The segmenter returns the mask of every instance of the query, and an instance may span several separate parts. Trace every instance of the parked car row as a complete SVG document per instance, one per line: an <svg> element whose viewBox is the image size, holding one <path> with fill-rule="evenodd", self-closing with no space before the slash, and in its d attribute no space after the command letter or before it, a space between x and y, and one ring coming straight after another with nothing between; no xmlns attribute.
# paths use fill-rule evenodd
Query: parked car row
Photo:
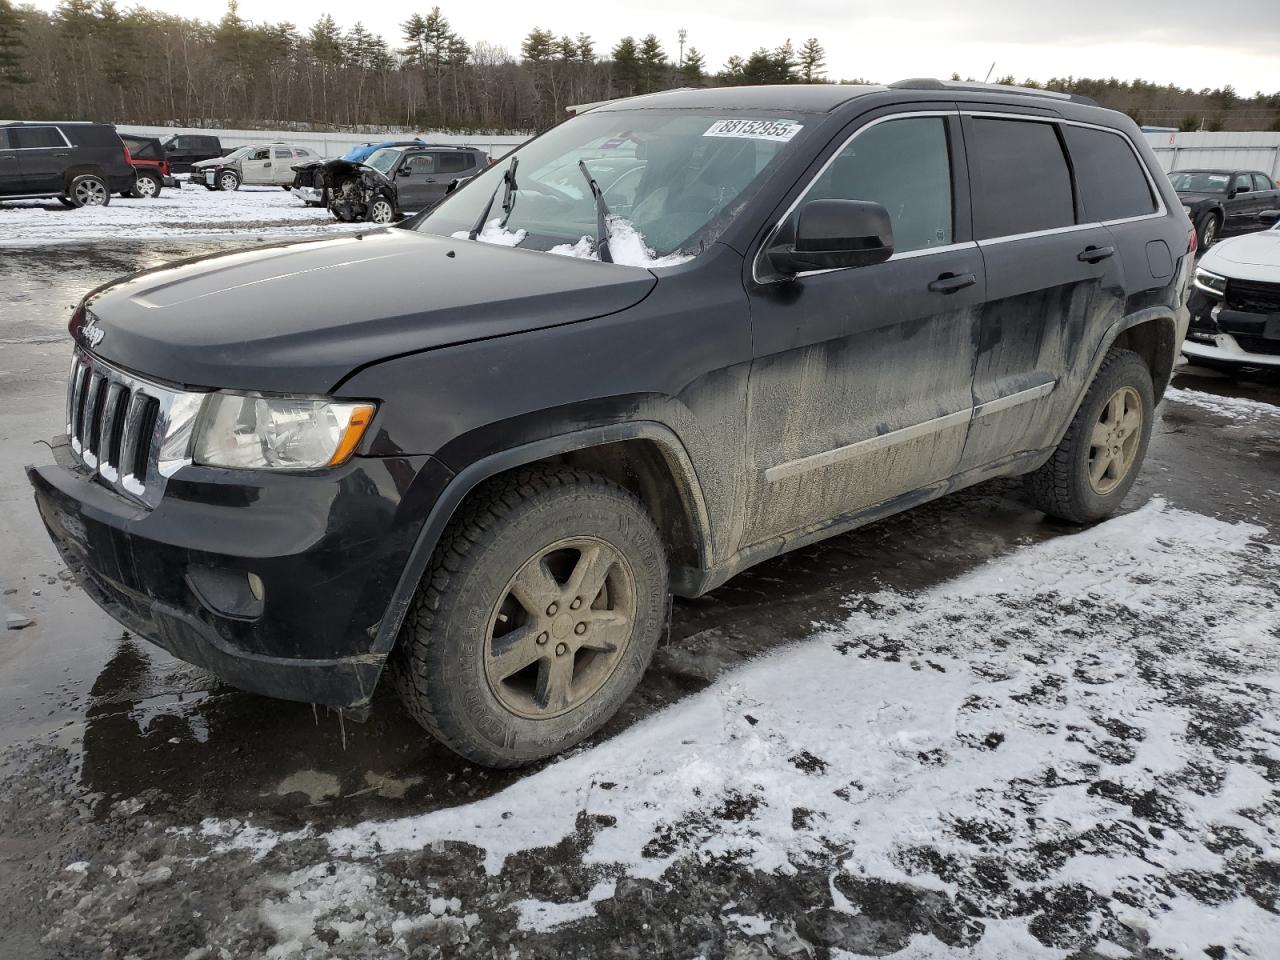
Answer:
<svg viewBox="0 0 1280 960"><path fill-rule="evenodd" d="M309 149L279 142L243 145L225 156L197 161L192 164L192 180L211 190L236 191L243 185L274 185L289 188L294 178L292 167L295 162L320 160L319 154Z"/></svg>

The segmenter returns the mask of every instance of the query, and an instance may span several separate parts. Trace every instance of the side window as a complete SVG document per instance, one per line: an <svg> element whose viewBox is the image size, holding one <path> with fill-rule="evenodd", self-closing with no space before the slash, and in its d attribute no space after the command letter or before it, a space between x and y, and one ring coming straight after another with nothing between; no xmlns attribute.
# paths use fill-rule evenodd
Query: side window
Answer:
<svg viewBox="0 0 1280 960"><path fill-rule="evenodd" d="M277 147L273 149L273 154L275 159L284 160L292 159L292 152L289 147L283 148Z"/></svg>
<svg viewBox="0 0 1280 960"><path fill-rule="evenodd" d="M1086 217L1091 221L1109 221L1151 214L1157 209L1150 186L1137 157L1129 143L1122 135L1093 128L1064 125L1062 129L1074 167Z"/></svg>
<svg viewBox="0 0 1280 960"><path fill-rule="evenodd" d="M9 130L0 129L0 150L9 149L12 147Z"/></svg>
<svg viewBox="0 0 1280 960"><path fill-rule="evenodd" d="M892 120L876 124L852 138L805 194L803 199L854 199L878 202L885 207L892 221L895 251L903 252L951 243L953 234L952 191L950 157L944 117L917 117Z"/></svg>
<svg viewBox="0 0 1280 960"><path fill-rule="evenodd" d="M428 176L436 172L434 157L429 154L420 154L409 157L407 161L407 165L410 172L410 176L417 177L423 177Z"/></svg>
<svg viewBox="0 0 1280 960"><path fill-rule="evenodd" d="M254 151L248 159L257 161L270 159L270 148L261 148Z"/></svg>
<svg viewBox="0 0 1280 960"><path fill-rule="evenodd" d="M1252 175L1254 183L1254 190L1265 191L1275 190L1275 186L1266 175L1256 173Z"/></svg>
<svg viewBox="0 0 1280 960"><path fill-rule="evenodd" d="M463 171L471 165L469 155L464 152L460 152L435 154L436 168L439 173L455 173Z"/></svg>
<svg viewBox="0 0 1280 960"><path fill-rule="evenodd" d="M1073 225L1075 221L1072 186L1068 166L1054 125L1046 122L974 118L966 139L971 174L976 186L974 205L975 240L1008 236Z"/></svg>
<svg viewBox="0 0 1280 960"><path fill-rule="evenodd" d="M1232 191L1251 191L1252 187L1251 176L1246 173L1235 174L1232 183Z"/></svg>
<svg viewBox="0 0 1280 960"><path fill-rule="evenodd" d="M51 127L20 127L12 129L17 148L25 149L59 147L65 147L66 143L57 128Z"/></svg>

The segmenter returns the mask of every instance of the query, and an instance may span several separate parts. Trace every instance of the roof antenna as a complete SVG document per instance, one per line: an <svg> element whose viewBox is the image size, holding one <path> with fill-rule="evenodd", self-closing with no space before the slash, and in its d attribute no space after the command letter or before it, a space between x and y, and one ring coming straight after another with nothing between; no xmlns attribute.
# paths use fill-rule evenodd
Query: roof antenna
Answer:
<svg viewBox="0 0 1280 960"><path fill-rule="evenodd" d="M989 82L995 66L997 64L994 60L984 80L984 83Z"/></svg>

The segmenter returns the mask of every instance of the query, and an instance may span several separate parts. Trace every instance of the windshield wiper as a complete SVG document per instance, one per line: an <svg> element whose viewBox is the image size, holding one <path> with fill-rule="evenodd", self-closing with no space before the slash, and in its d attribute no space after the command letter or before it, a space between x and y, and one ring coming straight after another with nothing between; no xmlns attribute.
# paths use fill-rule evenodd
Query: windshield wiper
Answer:
<svg viewBox="0 0 1280 960"><path fill-rule="evenodd" d="M587 181L595 202L597 225L596 250L601 262L612 263L613 261L609 248L610 235L608 230L607 221L609 210L601 190L596 180L589 172L584 159L580 159L579 167L584 177Z"/></svg>
<svg viewBox="0 0 1280 960"><path fill-rule="evenodd" d="M483 230L499 190L505 188L502 204L504 215L501 226L505 225L510 216L514 206L514 193L519 189L516 183L515 174L518 164L518 157L512 157L511 162L504 174L501 181L495 188L482 210L480 216L469 232L468 237L473 242Z"/></svg>

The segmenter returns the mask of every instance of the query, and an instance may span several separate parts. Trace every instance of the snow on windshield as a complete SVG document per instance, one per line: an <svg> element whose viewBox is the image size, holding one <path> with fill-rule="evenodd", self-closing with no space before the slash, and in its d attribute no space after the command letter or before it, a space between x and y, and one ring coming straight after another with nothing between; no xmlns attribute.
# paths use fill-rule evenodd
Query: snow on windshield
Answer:
<svg viewBox="0 0 1280 960"><path fill-rule="evenodd" d="M614 263L647 268L676 266L694 259L693 255L674 253L659 257L645 242L640 232L626 218L610 217L609 222L610 237L609 248ZM488 221L476 240L501 246L514 247L519 245L527 235L524 229L512 231L506 229L498 217ZM584 235L575 243L558 245L550 248L547 253L584 259L599 260L594 238ZM458 231L451 234L454 239L469 240L469 231Z"/></svg>

